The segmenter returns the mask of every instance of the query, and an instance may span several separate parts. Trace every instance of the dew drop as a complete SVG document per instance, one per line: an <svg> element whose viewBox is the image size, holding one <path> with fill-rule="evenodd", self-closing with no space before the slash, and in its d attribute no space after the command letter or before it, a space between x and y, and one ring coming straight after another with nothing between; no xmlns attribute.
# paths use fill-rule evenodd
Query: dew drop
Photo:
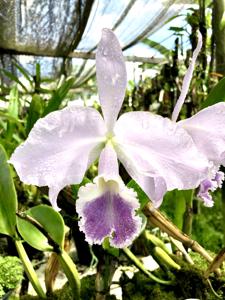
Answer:
<svg viewBox="0 0 225 300"><path fill-rule="evenodd" d="M108 54L108 53L107 49L103 49L103 56L107 56Z"/></svg>

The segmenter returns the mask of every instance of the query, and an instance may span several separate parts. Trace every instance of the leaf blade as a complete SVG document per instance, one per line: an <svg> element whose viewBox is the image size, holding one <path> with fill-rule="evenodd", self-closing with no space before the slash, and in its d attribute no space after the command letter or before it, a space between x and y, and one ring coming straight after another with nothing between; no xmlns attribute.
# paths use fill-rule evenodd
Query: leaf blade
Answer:
<svg viewBox="0 0 225 300"><path fill-rule="evenodd" d="M50 100L49 101L47 106L44 111L42 116L46 116L49 113L53 111L58 110L62 102L65 98L70 89L74 83L75 82L75 78L72 77L68 77L62 84L53 94Z"/></svg>
<svg viewBox="0 0 225 300"><path fill-rule="evenodd" d="M0 233L8 235L12 237L16 235L16 226L15 228L16 222L17 200L16 190L15 189L10 170L10 168L7 162L7 156L5 151L2 145L0 143Z"/></svg>
<svg viewBox="0 0 225 300"><path fill-rule="evenodd" d="M219 102L225 101L225 77L219 81L210 92L206 99L202 104L201 108L205 108L209 106L213 105Z"/></svg>
<svg viewBox="0 0 225 300"><path fill-rule="evenodd" d="M64 242L65 231L65 227L63 219L59 213L55 211L52 207L45 205L39 205L34 207L33 207L26 211L26 214L32 218L42 226L44 230L59 247L63 248ZM22 219L18 217L17 220L18 231L24 240L33 247L39 250L44 251L53 251L53 248L50 244L47 237L34 225L27 220Z"/></svg>

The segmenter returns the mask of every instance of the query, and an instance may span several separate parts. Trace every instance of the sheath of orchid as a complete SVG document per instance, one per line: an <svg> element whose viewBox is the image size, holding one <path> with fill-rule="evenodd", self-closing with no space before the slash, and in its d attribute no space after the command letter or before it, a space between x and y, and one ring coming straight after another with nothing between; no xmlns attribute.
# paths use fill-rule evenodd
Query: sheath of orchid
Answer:
<svg viewBox="0 0 225 300"><path fill-rule="evenodd" d="M136 192L126 187L119 175L117 156L115 151L112 145L108 144L101 153L99 161L98 176L94 180L94 184L90 183L85 186L80 188L77 201L76 202L76 210L81 218L79 222L79 227L85 234L86 239L89 244L101 244L106 237L109 237L110 244L114 247L121 248L129 246L137 235L140 233L142 221L140 217L136 215L136 211L139 207L139 203Z"/></svg>
<svg viewBox="0 0 225 300"><path fill-rule="evenodd" d="M192 139L185 130L170 120L147 112L133 112L125 113L117 120L118 114L121 108L127 83L125 63L119 43L113 32L108 29L103 29L102 37L97 49L96 60L97 81L100 101L104 119L98 111L87 107L68 107L56 112L48 114L45 118L38 120L24 144L17 148L10 159L22 181L26 183L42 186L49 186L49 197L53 206L58 209L56 199L60 190L67 185L80 183L87 169L99 156L105 145L110 142L117 154L118 158L123 164L132 178L140 185L156 206L160 205L166 191L174 189L190 189L198 186L208 172L208 162L203 155L199 153ZM122 182L111 184L118 188L118 194L110 193L114 195L119 195L114 202L107 200L106 196L99 196L99 200L94 201L92 205L97 205L101 201L106 200L106 207L109 207L109 202L124 205L129 197L125 196L121 198ZM100 179L95 179L96 189L102 181L106 191L110 185L101 173ZM125 240L112 239L111 243L123 244ZM102 240L105 233L100 237L95 237L95 241ZM115 235L118 230L113 224L113 231ZM133 228L129 236L135 235ZM119 182L117 173L115 181ZM107 235L113 232L108 230ZM83 217L81 223L86 221ZM117 211L114 206L113 211ZM125 212L129 209L126 207Z"/></svg>
<svg viewBox="0 0 225 300"><path fill-rule="evenodd" d="M175 123L178 117L184 102L187 95L192 77L196 61L197 58L200 51L202 47L202 36L200 32L198 30L198 41L197 46L193 53L192 60L185 75L182 86L181 93L177 101L172 114L172 119Z"/></svg>

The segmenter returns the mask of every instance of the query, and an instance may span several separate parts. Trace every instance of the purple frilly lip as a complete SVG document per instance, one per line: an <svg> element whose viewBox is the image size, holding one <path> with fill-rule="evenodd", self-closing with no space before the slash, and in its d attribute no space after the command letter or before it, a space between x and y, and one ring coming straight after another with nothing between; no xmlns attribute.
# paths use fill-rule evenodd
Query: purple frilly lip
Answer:
<svg viewBox="0 0 225 300"><path fill-rule="evenodd" d="M224 173L220 171L217 171L213 177L214 178L208 179L206 179L201 182L198 194L197 196L203 201L204 205L208 207L212 207L214 204L214 202L210 193L211 192L215 191L217 188L221 188L223 180L224 180Z"/></svg>
<svg viewBox="0 0 225 300"><path fill-rule="evenodd" d="M104 182L104 188L99 188L98 184L89 184L81 189L76 205L77 212L81 218L79 222L80 230L84 232L87 240L89 244L101 244L107 236L109 238L110 244L114 247L121 248L129 246L138 235L141 229L141 218L136 214L136 210L140 207L134 191L123 186L123 190L112 189L112 181L110 182ZM90 198L91 191L94 191L95 195L92 199ZM96 196L96 190L100 191L99 195ZM87 193L89 193L89 199L86 198ZM114 186L119 186L115 181Z"/></svg>

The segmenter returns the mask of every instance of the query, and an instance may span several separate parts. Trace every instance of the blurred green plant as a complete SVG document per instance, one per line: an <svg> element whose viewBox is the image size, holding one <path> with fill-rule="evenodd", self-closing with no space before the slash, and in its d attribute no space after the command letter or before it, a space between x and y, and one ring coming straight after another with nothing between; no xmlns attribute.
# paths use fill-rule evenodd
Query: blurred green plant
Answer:
<svg viewBox="0 0 225 300"><path fill-rule="evenodd" d="M45 298L45 296L32 265L25 251L21 240L17 233L17 230L25 241L35 248L42 251L52 251L56 253L63 269L69 281L75 298L79 300L80 286L80 279L76 267L71 259L64 250L65 225L63 219L60 214L56 212L53 208L45 205L36 206L21 214L17 213L17 197L11 175L9 166L7 162L7 156L3 147L0 144L0 173L1 177L0 186L0 233L8 235L13 239L19 255L23 263L23 265L28 277L37 293L41 298ZM17 228L16 225L16 214L18 214L17 221Z"/></svg>

